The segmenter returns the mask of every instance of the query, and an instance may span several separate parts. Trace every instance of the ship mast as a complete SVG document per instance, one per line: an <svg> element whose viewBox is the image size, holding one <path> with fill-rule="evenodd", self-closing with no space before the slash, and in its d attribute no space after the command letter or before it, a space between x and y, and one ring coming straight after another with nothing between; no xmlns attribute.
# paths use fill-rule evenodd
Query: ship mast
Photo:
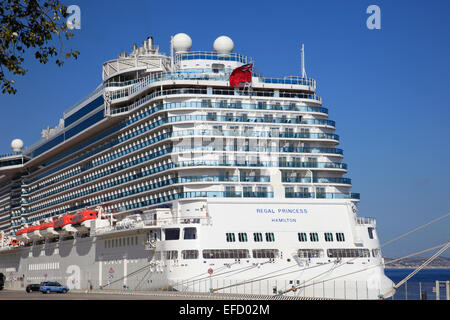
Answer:
<svg viewBox="0 0 450 320"><path fill-rule="evenodd" d="M302 78L306 78L307 77L305 68L304 53L304 44L302 44L301 47L301 72Z"/></svg>

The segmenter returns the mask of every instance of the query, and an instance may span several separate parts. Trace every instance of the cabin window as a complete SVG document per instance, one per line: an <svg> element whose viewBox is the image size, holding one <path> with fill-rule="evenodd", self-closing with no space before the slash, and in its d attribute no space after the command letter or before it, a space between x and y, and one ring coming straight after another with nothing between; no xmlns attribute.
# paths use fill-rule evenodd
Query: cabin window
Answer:
<svg viewBox="0 0 450 320"><path fill-rule="evenodd" d="M323 256L323 250L321 249L299 249L297 253L299 258L319 258Z"/></svg>
<svg viewBox="0 0 450 320"><path fill-rule="evenodd" d="M256 242L261 242L263 241L262 234L263 233L253 233L255 243Z"/></svg>
<svg viewBox="0 0 450 320"><path fill-rule="evenodd" d="M275 233L266 233L265 236L267 242L273 242L275 241L274 234Z"/></svg>
<svg viewBox="0 0 450 320"><path fill-rule="evenodd" d="M235 242L235 234L233 233L226 233L226 241L229 242Z"/></svg>
<svg viewBox="0 0 450 320"><path fill-rule="evenodd" d="M168 260L176 260L178 257L178 251L174 250L169 250L171 251L164 251L163 254L165 259Z"/></svg>
<svg viewBox="0 0 450 320"><path fill-rule="evenodd" d="M345 240L344 233L336 233L336 238L338 242L344 242Z"/></svg>
<svg viewBox="0 0 450 320"><path fill-rule="evenodd" d="M182 259L198 259L199 254L198 250L182 250L181 255L182 253Z"/></svg>
<svg viewBox="0 0 450 320"><path fill-rule="evenodd" d="M310 233L310 241L314 242L318 242L319 241L318 236L318 234L316 233Z"/></svg>
<svg viewBox="0 0 450 320"><path fill-rule="evenodd" d="M180 229L178 228L168 228L166 229L165 230L165 240L179 240L180 234Z"/></svg>
<svg viewBox="0 0 450 320"><path fill-rule="evenodd" d="M245 233L238 233L238 238L240 242L246 242L248 241L247 234Z"/></svg>
<svg viewBox="0 0 450 320"><path fill-rule="evenodd" d="M301 242L306 242L307 240L307 238L306 233L298 233L298 240Z"/></svg>
<svg viewBox="0 0 450 320"><path fill-rule="evenodd" d="M367 249L328 249L327 252L328 257L333 258L355 258L370 257L370 251Z"/></svg>
<svg viewBox="0 0 450 320"><path fill-rule="evenodd" d="M372 227L368 227L368 231L369 237L370 239L374 239L375 236L374 232L374 228Z"/></svg>
<svg viewBox="0 0 450 320"><path fill-rule="evenodd" d="M372 249L372 255L373 257L377 257L381 256L381 250L379 249Z"/></svg>
<svg viewBox="0 0 450 320"><path fill-rule="evenodd" d="M196 239L197 237L197 232L195 227L190 227L188 228L184 228L184 238L185 240L190 239Z"/></svg>
<svg viewBox="0 0 450 320"><path fill-rule="evenodd" d="M249 258L249 251L246 249L206 249L208 250L203 250L203 258L206 259L234 259Z"/></svg>
<svg viewBox="0 0 450 320"><path fill-rule="evenodd" d="M253 258L277 258L279 255L279 250L277 249L254 249L252 253L253 254Z"/></svg>
<svg viewBox="0 0 450 320"><path fill-rule="evenodd" d="M333 241L333 234L331 233L324 233L325 240L326 242L330 242Z"/></svg>

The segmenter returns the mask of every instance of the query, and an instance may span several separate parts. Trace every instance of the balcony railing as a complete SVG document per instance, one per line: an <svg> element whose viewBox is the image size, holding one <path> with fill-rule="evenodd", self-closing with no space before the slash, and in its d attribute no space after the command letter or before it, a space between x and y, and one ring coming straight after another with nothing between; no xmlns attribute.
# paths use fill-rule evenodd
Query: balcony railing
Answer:
<svg viewBox="0 0 450 320"><path fill-rule="evenodd" d="M372 217L356 217L356 223L362 225L375 225L376 223L376 219Z"/></svg>
<svg viewBox="0 0 450 320"><path fill-rule="evenodd" d="M202 51L195 51L191 52L175 53L175 63L186 60L210 60L229 61L233 61L242 63L246 65L248 60L247 56L242 55L235 53L221 53Z"/></svg>
<svg viewBox="0 0 450 320"><path fill-rule="evenodd" d="M351 179L349 178L344 178L324 177L318 177L320 178L315 177L313 180L313 183L326 183L347 184L351 184ZM309 177L289 177L283 176L282 178L282 182L293 183L311 183L311 178Z"/></svg>
<svg viewBox="0 0 450 320"><path fill-rule="evenodd" d="M330 199L355 199L359 200L360 198L360 194L358 193L326 193L320 192L316 193L294 192L286 192L285 195L286 198L309 198Z"/></svg>

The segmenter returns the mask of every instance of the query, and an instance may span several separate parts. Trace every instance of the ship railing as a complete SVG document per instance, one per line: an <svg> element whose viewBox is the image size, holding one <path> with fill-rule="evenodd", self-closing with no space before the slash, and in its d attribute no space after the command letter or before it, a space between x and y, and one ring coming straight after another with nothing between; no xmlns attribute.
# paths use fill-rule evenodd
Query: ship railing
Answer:
<svg viewBox="0 0 450 320"><path fill-rule="evenodd" d="M355 221L356 221L357 224L364 225L375 225L376 223L376 219L372 217L356 217Z"/></svg>
<svg viewBox="0 0 450 320"><path fill-rule="evenodd" d="M210 225L211 223L211 217L202 215L204 216L194 216L172 217L166 218L152 219L148 219L144 220L144 225L147 226L161 226L175 224L193 224Z"/></svg>
<svg viewBox="0 0 450 320"><path fill-rule="evenodd" d="M120 113L127 111L128 112L135 109L139 106L155 98L170 95L183 95L187 94L202 95L211 94L216 95L230 95L264 97L274 97L275 93L271 91L242 91L223 89L215 89L210 93L206 89L184 88L180 88L178 89L172 89L153 92L136 101L124 109L120 108ZM285 92L278 92L277 97L290 98L315 100L321 102L322 98L314 94L295 93ZM112 92L110 98L112 100L126 97L128 95L124 95L120 92ZM111 115L119 113L114 109L111 110Z"/></svg>
<svg viewBox="0 0 450 320"><path fill-rule="evenodd" d="M104 234L113 233L152 227L161 227L165 225L182 224L192 224L211 225L211 217L207 216L184 216L182 217L175 217L155 219L144 219L135 223L131 223L126 225L116 226L110 226L100 227L95 230L95 234L98 235Z"/></svg>

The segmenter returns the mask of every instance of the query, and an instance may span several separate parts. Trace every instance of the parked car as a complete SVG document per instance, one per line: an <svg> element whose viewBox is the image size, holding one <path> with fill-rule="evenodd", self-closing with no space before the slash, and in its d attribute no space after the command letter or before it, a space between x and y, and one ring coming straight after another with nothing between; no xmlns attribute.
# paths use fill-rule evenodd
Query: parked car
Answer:
<svg viewBox="0 0 450 320"><path fill-rule="evenodd" d="M0 273L0 290L2 290L4 286L5 277L3 273Z"/></svg>
<svg viewBox="0 0 450 320"><path fill-rule="evenodd" d="M57 282L42 282L40 285L40 291L43 293L49 293L53 292L62 293L67 293L69 290L70 289L66 286L64 286Z"/></svg>
<svg viewBox="0 0 450 320"><path fill-rule="evenodd" d="M27 284L26 291L28 293L30 293L34 291L40 291L40 284L29 284L28 286Z"/></svg>

